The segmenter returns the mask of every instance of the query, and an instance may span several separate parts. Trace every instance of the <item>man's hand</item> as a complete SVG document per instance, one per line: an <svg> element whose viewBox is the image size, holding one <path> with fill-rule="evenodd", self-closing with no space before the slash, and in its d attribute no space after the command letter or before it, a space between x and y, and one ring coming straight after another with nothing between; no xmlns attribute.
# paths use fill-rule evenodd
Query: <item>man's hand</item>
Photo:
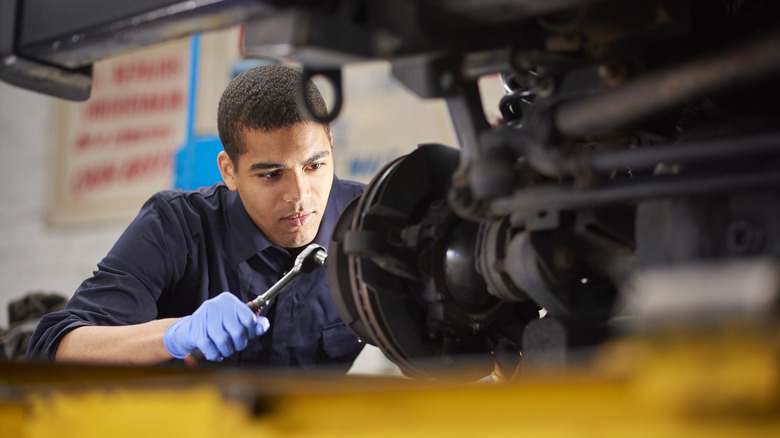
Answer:
<svg viewBox="0 0 780 438"><path fill-rule="evenodd" d="M267 318L255 314L249 307L230 292L224 292L218 296L206 301L190 316L183 317L172 324L166 331L163 338L165 347L170 354L177 358L182 359L197 348L210 361L219 361L237 351L243 350L247 346L250 339L263 334L269 329L270 324Z"/></svg>

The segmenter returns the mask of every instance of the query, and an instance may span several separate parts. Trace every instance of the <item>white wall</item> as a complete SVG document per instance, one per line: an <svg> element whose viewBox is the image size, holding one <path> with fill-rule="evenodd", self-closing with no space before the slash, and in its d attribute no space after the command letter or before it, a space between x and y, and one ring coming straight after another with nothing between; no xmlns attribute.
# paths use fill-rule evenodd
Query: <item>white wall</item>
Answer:
<svg viewBox="0 0 780 438"><path fill-rule="evenodd" d="M69 297L80 283L91 274L97 263L106 253L128 222L118 222L73 228L51 229L45 222L52 161L50 142L53 129L52 119L55 99L8 85L0 81L0 206L0 309L0 327L8 327L7 303L33 291L57 292Z"/></svg>

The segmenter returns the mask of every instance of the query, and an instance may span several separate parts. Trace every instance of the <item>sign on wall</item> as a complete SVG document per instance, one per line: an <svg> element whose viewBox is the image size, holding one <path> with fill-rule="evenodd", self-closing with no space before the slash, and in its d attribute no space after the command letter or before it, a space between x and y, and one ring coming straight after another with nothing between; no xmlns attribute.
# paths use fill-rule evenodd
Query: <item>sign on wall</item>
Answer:
<svg viewBox="0 0 780 438"><path fill-rule="evenodd" d="M54 224L89 222L100 220L133 217L147 198L157 191L171 187L173 154L185 142L190 80L191 45L189 38L95 63L92 92L88 101L79 103L61 102L58 108L54 142L55 154L50 220Z"/></svg>

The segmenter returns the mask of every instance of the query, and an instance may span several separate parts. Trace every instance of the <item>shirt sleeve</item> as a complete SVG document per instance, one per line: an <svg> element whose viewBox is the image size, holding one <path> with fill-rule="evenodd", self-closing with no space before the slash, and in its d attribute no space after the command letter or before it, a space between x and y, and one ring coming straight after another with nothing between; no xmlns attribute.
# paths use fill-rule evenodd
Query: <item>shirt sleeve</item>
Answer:
<svg viewBox="0 0 780 438"><path fill-rule="evenodd" d="M158 302L182 274L188 245L184 237L180 221L170 205L158 194L151 198L142 208L139 214L122 234L105 258L97 266L97 270L80 285L64 310L44 315L31 338L27 353L28 359L52 360L62 338L70 331L81 326L111 326L137 324L150 321L158 317Z"/></svg>

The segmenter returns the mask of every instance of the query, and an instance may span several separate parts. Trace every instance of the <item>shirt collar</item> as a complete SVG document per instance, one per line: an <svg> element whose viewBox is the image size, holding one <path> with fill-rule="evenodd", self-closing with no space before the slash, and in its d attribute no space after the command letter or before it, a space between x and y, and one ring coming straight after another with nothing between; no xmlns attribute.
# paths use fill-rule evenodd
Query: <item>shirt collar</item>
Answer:
<svg viewBox="0 0 780 438"><path fill-rule="evenodd" d="M230 256L236 264L243 262L259 252L273 246L252 220L245 208L237 191L230 191L226 202L232 251Z"/></svg>

